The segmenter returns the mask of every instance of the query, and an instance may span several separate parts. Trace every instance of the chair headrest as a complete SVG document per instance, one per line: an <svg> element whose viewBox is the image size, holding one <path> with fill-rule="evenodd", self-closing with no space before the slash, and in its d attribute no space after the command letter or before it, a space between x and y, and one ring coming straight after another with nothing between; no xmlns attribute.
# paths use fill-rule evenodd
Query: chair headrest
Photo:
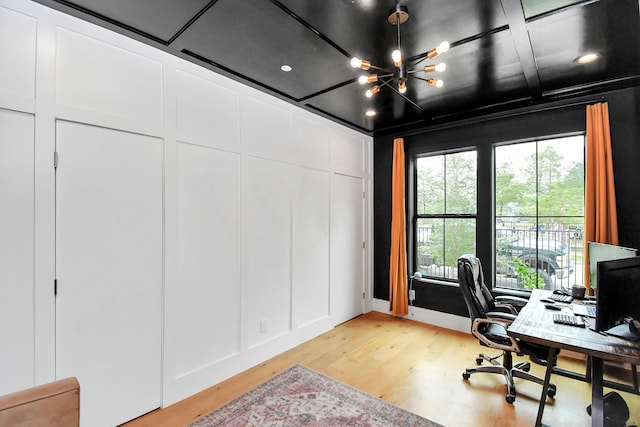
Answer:
<svg viewBox="0 0 640 427"><path fill-rule="evenodd" d="M475 282L477 283L479 279L481 266L480 267L480 262L478 258L474 255L472 254L465 254L460 257L460 258L464 259L469 263L471 267L471 271Z"/></svg>

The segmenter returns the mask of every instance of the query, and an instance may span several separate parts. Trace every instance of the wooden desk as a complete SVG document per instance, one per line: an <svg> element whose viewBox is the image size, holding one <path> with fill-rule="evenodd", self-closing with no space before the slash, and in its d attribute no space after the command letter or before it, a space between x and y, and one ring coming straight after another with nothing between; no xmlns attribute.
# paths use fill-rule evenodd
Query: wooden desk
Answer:
<svg viewBox="0 0 640 427"><path fill-rule="evenodd" d="M549 358L536 423L537 427L542 425L542 417L551 375L557 360L558 353L564 349L584 354L592 358L592 426L602 427L604 423L603 404L603 360L608 360L620 363L640 364L640 342L633 342L610 336L606 336L586 328L557 324L553 322L553 314L561 312L546 309L540 299L549 295L550 291L534 290L529 301L520 312L516 319L508 328L508 334L524 341L541 344L550 347ZM562 312L568 314L568 308Z"/></svg>

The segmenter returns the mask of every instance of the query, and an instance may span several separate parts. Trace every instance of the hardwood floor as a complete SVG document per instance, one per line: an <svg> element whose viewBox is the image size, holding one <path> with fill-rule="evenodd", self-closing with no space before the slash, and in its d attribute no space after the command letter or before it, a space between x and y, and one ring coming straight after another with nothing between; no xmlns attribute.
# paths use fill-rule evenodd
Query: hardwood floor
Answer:
<svg viewBox="0 0 640 427"><path fill-rule="evenodd" d="M523 380L516 380L518 394L514 405L506 403L504 382L502 376L487 374L474 374L468 382L461 378L465 367L473 365L479 351L495 355L498 351L481 347L476 339L469 335L375 312L371 312L349 321L318 337L296 347L185 400L166 408L157 410L124 425L128 427L170 427L186 425L297 363L301 364L446 426L530 426L534 424L541 390L540 386ZM590 400L590 387L587 383L554 375L552 379L558 389L555 401L548 401L543 420L547 426L589 426L591 421L585 409ZM640 396L620 392L630 407L631 417L627 425L640 425ZM559 366L579 372L584 372L585 362L574 357L565 357L561 352ZM532 372L540 376L544 376L544 367L532 363Z"/></svg>

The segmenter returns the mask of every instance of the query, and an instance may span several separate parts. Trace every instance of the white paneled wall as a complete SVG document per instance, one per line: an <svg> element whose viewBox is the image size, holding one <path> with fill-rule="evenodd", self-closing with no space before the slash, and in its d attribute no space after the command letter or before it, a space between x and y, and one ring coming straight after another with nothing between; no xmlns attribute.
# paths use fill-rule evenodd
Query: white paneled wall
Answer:
<svg viewBox="0 0 640 427"><path fill-rule="evenodd" d="M34 99L35 89L36 34L37 20L31 16L17 12L7 8L0 8L0 51L2 55L0 70L0 90L6 95L15 95L30 99Z"/></svg>
<svg viewBox="0 0 640 427"><path fill-rule="evenodd" d="M288 162L292 161L292 146L291 129L292 113L284 108L270 104L268 99L263 100L252 97L247 97L243 106L241 114L242 124L242 142L248 153L260 157Z"/></svg>
<svg viewBox="0 0 640 427"><path fill-rule="evenodd" d="M0 0L0 195L3 207L0 215L0 394L56 379L55 342L56 300L52 290L56 264L55 221L56 188L53 155L56 139L55 123L63 121L155 138L163 145L162 198L162 269L162 347L161 391L163 406L189 396L319 334L363 310L362 294L371 295L370 265L371 253L371 138L163 52L34 3L21 0ZM120 179L117 163L110 172Z"/></svg>
<svg viewBox="0 0 640 427"><path fill-rule="evenodd" d="M178 226L178 275L180 283L176 284L175 297L176 312L175 327L177 332L175 344L176 356L176 376L182 377L241 351L240 335L241 329L240 231L240 163L238 154L179 142L178 151Z"/></svg>
<svg viewBox="0 0 640 427"><path fill-rule="evenodd" d="M34 181L34 115L6 110L0 110L0 202L2 206L0 210L0 395L34 384L34 275L33 271L34 249L34 199L33 195Z"/></svg>
<svg viewBox="0 0 640 427"><path fill-rule="evenodd" d="M178 70L176 74L176 127L179 140L214 148L240 152L239 119L240 104L238 92L197 76Z"/></svg>
<svg viewBox="0 0 640 427"><path fill-rule="evenodd" d="M290 332L291 326L291 166L279 162L252 157L247 157L243 170L242 259L242 272L245 291L244 299L251 308L246 314L249 347L253 347L276 336Z"/></svg>
<svg viewBox="0 0 640 427"><path fill-rule="evenodd" d="M330 221L329 217L330 177L328 172L299 167L294 170L293 201L293 248L292 255L293 269L294 321L297 326L304 326L320 320L329 316L329 243Z"/></svg>
<svg viewBox="0 0 640 427"><path fill-rule="evenodd" d="M130 51L60 27L56 35L56 103L137 122L138 124L159 126L162 122L162 64L156 61Z"/></svg>

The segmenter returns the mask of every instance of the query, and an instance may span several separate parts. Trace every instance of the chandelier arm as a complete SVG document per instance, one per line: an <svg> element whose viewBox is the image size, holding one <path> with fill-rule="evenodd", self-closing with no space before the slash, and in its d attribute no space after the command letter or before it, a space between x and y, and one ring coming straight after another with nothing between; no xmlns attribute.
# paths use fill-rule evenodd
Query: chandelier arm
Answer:
<svg viewBox="0 0 640 427"><path fill-rule="evenodd" d="M381 71L386 73L393 74L393 71L390 70L385 68L379 67L375 65L371 64L370 67L371 68Z"/></svg>
<svg viewBox="0 0 640 427"><path fill-rule="evenodd" d="M427 55L425 54L420 55L420 56L408 59L407 63L408 62L413 62L411 65L411 67L415 67L416 66L420 63L427 59Z"/></svg>
<svg viewBox="0 0 640 427"><path fill-rule="evenodd" d="M390 85L389 86L393 91L404 99L408 102L418 110L422 112L424 112L424 110L417 104L405 95L401 93L394 87Z"/></svg>
<svg viewBox="0 0 640 427"><path fill-rule="evenodd" d="M420 80L427 82L428 82L428 79L426 78L421 77L414 75L409 75L409 77Z"/></svg>
<svg viewBox="0 0 640 427"><path fill-rule="evenodd" d="M401 35L400 28L401 24L400 20L400 16L399 11L397 14L396 12L397 22L396 20L397 34L397 48L400 52L401 50Z"/></svg>
<svg viewBox="0 0 640 427"><path fill-rule="evenodd" d="M390 84L393 80L393 78L389 78L389 79L382 81L382 83L378 86L381 88L385 86L387 86L395 90L395 88Z"/></svg>

